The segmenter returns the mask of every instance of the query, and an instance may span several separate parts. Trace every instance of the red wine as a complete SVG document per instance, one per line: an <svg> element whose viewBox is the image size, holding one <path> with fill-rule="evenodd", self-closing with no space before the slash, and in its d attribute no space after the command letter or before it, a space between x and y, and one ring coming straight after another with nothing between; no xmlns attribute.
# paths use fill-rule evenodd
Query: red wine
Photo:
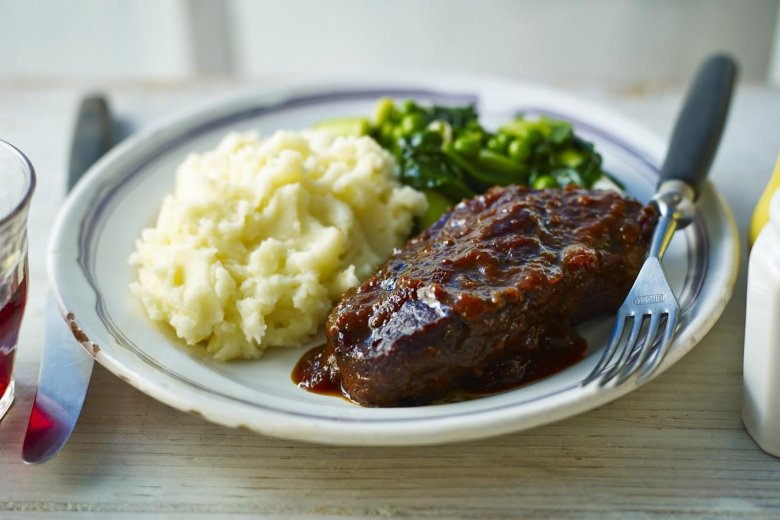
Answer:
<svg viewBox="0 0 780 520"><path fill-rule="evenodd" d="M0 397L4 396L6 391L12 380L14 360L19 331L27 297L27 266L25 262L23 278L21 280L13 275L10 298L5 302L0 310Z"/></svg>

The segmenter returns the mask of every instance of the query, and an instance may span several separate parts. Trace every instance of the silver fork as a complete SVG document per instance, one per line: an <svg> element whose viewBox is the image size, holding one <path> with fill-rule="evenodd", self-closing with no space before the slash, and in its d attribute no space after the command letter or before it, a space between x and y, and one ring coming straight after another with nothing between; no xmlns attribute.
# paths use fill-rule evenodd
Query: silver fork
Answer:
<svg viewBox="0 0 780 520"><path fill-rule="evenodd" d="M677 300L666 278L661 259L675 231L688 225L694 218L694 202L705 180L718 146L727 115L736 74L736 65L732 59L723 55L717 55L707 60L699 71L678 117L654 197L651 202L659 212L659 220L654 230L648 255L626 299L618 310L616 323L606 347L599 361L582 384L587 385L595 381L602 387L614 381L619 386L640 370L636 384L644 382L656 371L672 344L680 310Z"/></svg>

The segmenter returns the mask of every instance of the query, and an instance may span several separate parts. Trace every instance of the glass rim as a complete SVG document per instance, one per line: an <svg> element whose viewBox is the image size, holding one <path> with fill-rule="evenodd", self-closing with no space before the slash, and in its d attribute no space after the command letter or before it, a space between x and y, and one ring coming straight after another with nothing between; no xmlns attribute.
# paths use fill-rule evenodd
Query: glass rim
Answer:
<svg viewBox="0 0 780 520"><path fill-rule="evenodd" d="M15 146L0 138L0 149L4 149L19 158L24 167L29 178L28 186L24 194L16 205L5 215L0 218L0 228L20 214L29 203L36 186L37 181L34 167L28 157L20 150Z"/></svg>

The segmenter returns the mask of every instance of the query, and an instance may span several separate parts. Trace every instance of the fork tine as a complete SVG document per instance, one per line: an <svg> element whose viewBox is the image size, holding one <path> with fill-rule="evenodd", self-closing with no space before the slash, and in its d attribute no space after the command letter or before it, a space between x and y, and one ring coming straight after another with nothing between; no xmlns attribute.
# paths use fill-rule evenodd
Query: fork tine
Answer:
<svg viewBox="0 0 780 520"><path fill-rule="evenodd" d="M609 363L616 351L620 340L623 335L625 324L627 317L622 315L619 315L612 330L610 338L599 361L591 372L582 384L586 385L597 379L601 375L603 370Z"/></svg>
<svg viewBox="0 0 780 520"><path fill-rule="evenodd" d="M631 352L635 349L644 320L644 315L641 314L633 316L633 323L627 340L623 345L616 363L604 374L600 382L600 386L604 386L610 382L614 377L618 373L624 368L629 359Z"/></svg>
<svg viewBox="0 0 780 520"><path fill-rule="evenodd" d="M651 312L647 331L641 348L637 355L631 363L626 366L618 376L617 383L619 385L626 381L644 363L651 351L656 338L661 320L661 314L657 312Z"/></svg>
<svg viewBox="0 0 780 520"><path fill-rule="evenodd" d="M663 360L668 350L671 345L677 322L677 314L674 310L667 315L667 321L665 327L664 336L662 342L649 359L644 364L636 383L640 384L647 380L655 371Z"/></svg>

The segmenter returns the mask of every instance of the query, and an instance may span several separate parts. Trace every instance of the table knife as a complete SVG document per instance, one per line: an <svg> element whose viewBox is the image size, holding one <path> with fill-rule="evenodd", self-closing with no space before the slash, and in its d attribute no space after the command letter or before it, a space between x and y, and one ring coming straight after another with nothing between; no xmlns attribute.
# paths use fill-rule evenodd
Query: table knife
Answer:
<svg viewBox="0 0 780 520"><path fill-rule="evenodd" d="M93 358L79 345L51 297L47 304L46 332L38 384L22 448L22 459L28 463L42 463L56 455L69 438L75 426L84 402L94 362ZM114 143L114 127L107 101L102 95L91 95L82 100L79 109L71 148L67 182L67 191L71 189L79 179Z"/></svg>

